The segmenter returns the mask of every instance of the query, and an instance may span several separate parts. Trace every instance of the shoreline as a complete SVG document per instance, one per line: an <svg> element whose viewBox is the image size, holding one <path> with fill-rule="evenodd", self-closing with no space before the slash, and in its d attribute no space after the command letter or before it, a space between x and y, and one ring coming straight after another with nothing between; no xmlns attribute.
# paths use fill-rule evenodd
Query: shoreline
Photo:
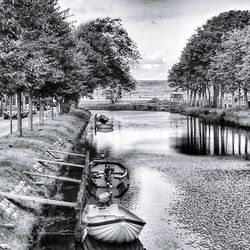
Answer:
<svg viewBox="0 0 250 250"><path fill-rule="evenodd" d="M47 152L47 148L52 148L57 150L70 151L74 148L74 143L85 124L88 112L84 110L77 110L64 115L60 116L53 120L46 120L44 126L35 125L32 132L24 128L24 137L19 138L12 135L5 136L0 139L0 148L1 152L0 161L0 175L1 180L0 185L1 191L25 195L49 198L55 184L57 180L46 179L42 179L43 185L36 186L33 178L25 174L25 172L37 172L45 174L54 175L60 172L60 168L56 166L44 165L37 163L36 158L46 158L50 157ZM0 208L2 216L0 219L0 224L5 225L0 228L0 247L7 247L4 249L15 249L24 250L29 248L31 238L33 229L42 213L43 208L43 204L36 204L22 201L18 202L14 202L0 196ZM11 224L11 228L7 227Z"/></svg>
<svg viewBox="0 0 250 250"><path fill-rule="evenodd" d="M152 100L150 101L139 102L123 103L119 103L113 104L107 103L85 104L84 108L91 110L99 110L122 111L152 111L177 113L188 116L197 117L203 122L207 124L214 124L225 125L235 127L241 127L246 129L250 129L250 109L227 109L207 107L192 107L185 103L172 103L168 101L156 101Z"/></svg>

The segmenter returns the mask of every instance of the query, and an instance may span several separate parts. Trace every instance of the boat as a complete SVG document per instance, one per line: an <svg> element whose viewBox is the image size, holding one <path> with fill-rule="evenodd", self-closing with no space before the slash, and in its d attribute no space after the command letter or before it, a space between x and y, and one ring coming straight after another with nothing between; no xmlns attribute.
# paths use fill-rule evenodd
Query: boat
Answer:
<svg viewBox="0 0 250 250"><path fill-rule="evenodd" d="M135 241L146 223L139 217L122 206L117 204L112 204L108 206L98 206L94 204L91 204L86 207L85 212L83 215L83 223L85 223L89 235L95 239L103 242L115 244L120 244L127 243Z"/></svg>
<svg viewBox="0 0 250 250"><path fill-rule="evenodd" d="M142 244L139 239L137 239L134 241L130 243L120 244L111 244L98 241L93 238L89 235L87 235L84 240L83 243L83 250L144 250L144 248Z"/></svg>
<svg viewBox="0 0 250 250"><path fill-rule="evenodd" d="M126 167L118 161L106 159L102 159L104 160L96 160L92 161L89 165L90 183L90 185L93 185L97 187L95 188L113 188L113 187L121 190L121 191L128 186L129 174L129 173Z"/></svg>
<svg viewBox="0 0 250 250"><path fill-rule="evenodd" d="M98 187L97 186L90 183L89 190L90 193L96 198L98 198L100 194L102 194L104 192L110 192L112 193L112 197L116 198L120 197L126 193L129 188L130 184L129 185L129 180L124 180L124 182L123 182L116 187L106 187L102 188Z"/></svg>
<svg viewBox="0 0 250 250"><path fill-rule="evenodd" d="M113 131L113 125L112 123L108 123L109 119L107 116L103 115L97 116L97 114L95 114L94 121L96 131L103 132L109 132Z"/></svg>
<svg viewBox="0 0 250 250"><path fill-rule="evenodd" d="M113 131L113 124L110 123L104 124L97 122L96 125L96 130L100 132L109 132Z"/></svg>
<svg viewBox="0 0 250 250"><path fill-rule="evenodd" d="M95 122L99 122L100 123L105 124L109 121L109 117L106 116L101 114L100 116L97 116L97 114L95 114L95 118L94 116Z"/></svg>

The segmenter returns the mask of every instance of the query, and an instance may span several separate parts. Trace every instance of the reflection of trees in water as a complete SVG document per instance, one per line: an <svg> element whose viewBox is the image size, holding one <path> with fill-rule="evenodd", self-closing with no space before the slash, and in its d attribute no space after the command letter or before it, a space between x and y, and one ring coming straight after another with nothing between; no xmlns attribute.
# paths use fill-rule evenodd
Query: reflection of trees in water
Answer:
<svg viewBox="0 0 250 250"><path fill-rule="evenodd" d="M248 150L249 146L248 137L247 131L241 129L228 127L221 125L212 125L206 124L202 122L197 118L193 117L187 117L187 134L182 138L181 143L176 147L183 153L198 155L247 155L249 154Z"/></svg>

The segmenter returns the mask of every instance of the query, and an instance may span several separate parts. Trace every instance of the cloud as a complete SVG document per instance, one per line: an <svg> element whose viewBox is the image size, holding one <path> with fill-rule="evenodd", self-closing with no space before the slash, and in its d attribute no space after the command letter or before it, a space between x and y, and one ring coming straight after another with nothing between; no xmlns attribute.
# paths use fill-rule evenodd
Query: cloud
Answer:
<svg viewBox="0 0 250 250"><path fill-rule="evenodd" d="M162 65L158 64L144 64L143 63L142 68L150 70L155 69L161 68L159 67Z"/></svg>

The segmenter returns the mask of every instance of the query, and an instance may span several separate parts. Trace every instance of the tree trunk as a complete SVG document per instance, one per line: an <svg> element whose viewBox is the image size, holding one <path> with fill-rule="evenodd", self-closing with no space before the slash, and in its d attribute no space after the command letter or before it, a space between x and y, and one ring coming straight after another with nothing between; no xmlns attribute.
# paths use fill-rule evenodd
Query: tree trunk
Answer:
<svg viewBox="0 0 250 250"><path fill-rule="evenodd" d="M13 111L12 113L12 107L13 97L11 94L10 99L10 134L14 133L13 132L13 122L12 115Z"/></svg>
<svg viewBox="0 0 250 250"><path fill-rule="evenodd" d="M52 103L50 106L51 116L52 121L54 118L54 107Z"/></svg>
<svg viewBox="0 0 250 250"><path fill-rule="evenodd" d="M190 101L189 96L189 90L187 90L187 102L189 102Z"/></svg>
<svg viewBox="0 0 250 250"><path fill-rule="evenodd" d="M41 101L40 106L40 125L44 125L44 103L45 102Z"/></svg>
<svg viewBox="0 0 250 250"><path fill-rule="evenodd" d="M59 103L59 114L62 115L63 115L63 111L62 102L61 100Z"/></svg>
<svg viewBox="0 0 250 250"><path fill-rule="evenodd" d="M249 108L248 95L248 89L246 88L244 88L244 94L245 108L249 109L247 108Z"/></svg>
<svg viewBox="0 0 250 250"><path fill-rule="evenodd" d="M190 106L192 106L193 98L193 91L191 89L190 93L190 97L189 102Z"/></svg>
<svg viewBox="0 0 250 250"><path fill-rule="evenodd" d="M198 102L198 106L202 106L202 92L200 90L199 95Z"/></svg>
<svg viewBox="0 0 250 250"><path fill-rule="evenodd" d="M235 101L234 96L234 92L232 92L232 108L235 108Z"/></svg>
<svg viewBox="0 0 250 250"><path fill-rule="evenodd" d="M33 100L32 95L33 94L29 93L29 119L28 126L31 132L32 130L33 132Z"/></svg>
<svg viewBox="0 0 250 250"><path fill-rule="evenodd" d="M18 91L17 94L17 135L18 137L22 137L22 121L21 106L21 91Z"/></svg>
<svg viewBox="0 0 250 250"><path fill-rule="evenodd" d="M60 105L58 101L57 102L56 108L57 110L57 118L59 116L60 110Z"/></svg>
<svg viewBox="0 0 250 250"><path fill-rule="evenodd" d="M220 108L224 108L224 92L221 92L220 104Z"/></svg>
<svg viewBox="0 0 250 250"><path fill-rule="evenodd" d="M196 91L194 91L193 96L192 105L190 106L196 106Z"/></svg>
<svg viewBox="0 0 250 250"><path fill-rule="evenodd" d="M217 108L218 106L218 102L219 90L218 85L214 84L213 87L214 92L213 101L213 107Z"/></svg>
<svg viewBox="0 0 250 250"><path fill-rule="evenodd" d="M209 107L211 106L211 95L209 87L208 89L208 95Z"/></svg>

